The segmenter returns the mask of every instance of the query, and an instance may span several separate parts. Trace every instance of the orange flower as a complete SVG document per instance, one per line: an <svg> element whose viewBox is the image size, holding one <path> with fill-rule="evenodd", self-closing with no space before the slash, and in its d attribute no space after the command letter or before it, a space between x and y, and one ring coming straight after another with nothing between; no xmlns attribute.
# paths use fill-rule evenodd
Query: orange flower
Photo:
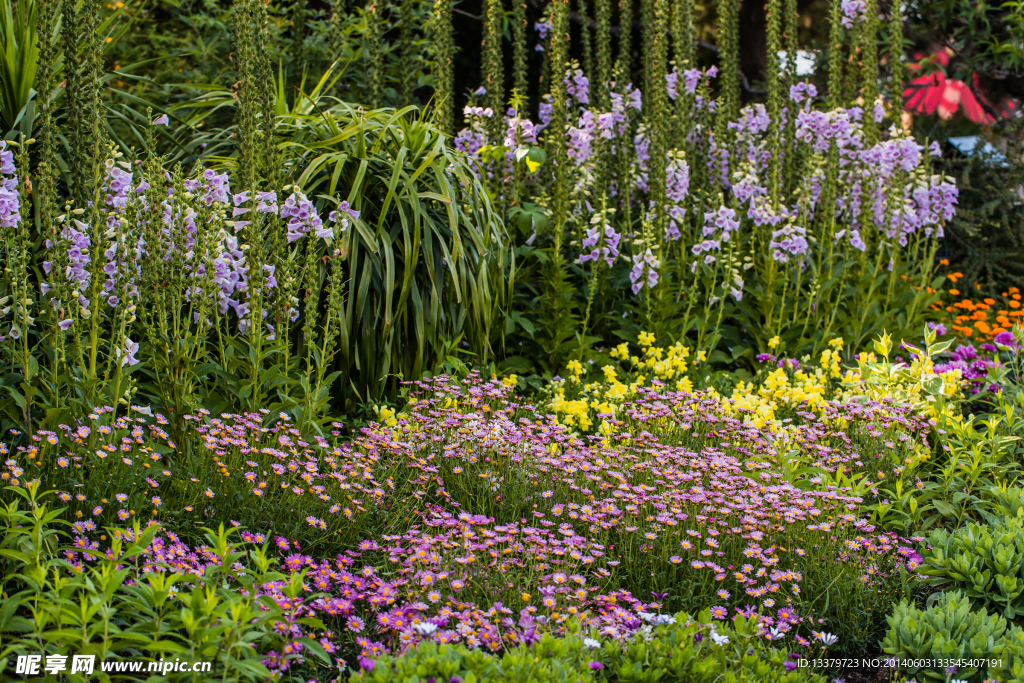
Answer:
<svg viewBox="0 0 1024 683"><path fill-rule="evenodd" d="M983 320L977 320L974 325L979 331L985 334L990 334L991 330L990 326Z"/></svg>
<svg viewBox="0 0 1024 683"><path fill-rule="evenodd" d="M954 296L958 296L960 295L960 291L956 289L951 289L950 288L949 293Z"/></svg>

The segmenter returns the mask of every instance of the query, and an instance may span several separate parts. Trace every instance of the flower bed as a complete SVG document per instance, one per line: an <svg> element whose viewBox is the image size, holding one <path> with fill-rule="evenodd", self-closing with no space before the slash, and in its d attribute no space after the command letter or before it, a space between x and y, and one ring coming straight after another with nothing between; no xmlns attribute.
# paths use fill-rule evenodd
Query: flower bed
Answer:
<svg viewBox="0 0 1024 683"><path fill-rule="evenodd" d="M186 459L156 423L141 417L104 424L101 410L92 427L34 435L31 444L9 454L2 477L16 487L34 479L55 490L75 521L68 571L81 572L92 562L90 550L105 550L100 531L146 517L165 528L136 564L137 581L148 571L202 573L217 555L186 542L217 522L243 526L243 548L271 542L282 569L307 572L301 600L281 594L283 583L263 586L268 593L291 604L288 624L316 615L328 628L303 634L325 638L338 652L355 644L361 657L399 651L425 637L416 623L435 623L429 639L494 650L526 639L535 621L555 627L574 619L603 637L621 638L641 626L640 612L711 610L714 620L757 616L762 637L807 645L820 629L835 631L846 649L874 635L899 582L901 567L914 572L918 559L907 542L866 522L861 506L872 487L928 450L929 421L894 403L825 403L815 412L798 410L785 424L759 428L743 421L729 402L714 395L640 389L622 403L612 431L596 437L581 436L515 400L512 388L498 380L457 383L443 377L417 383L409 413L388 417L350 441L299 438L285 419L266 429L251 416L191 418L194 452Z"/></svg>

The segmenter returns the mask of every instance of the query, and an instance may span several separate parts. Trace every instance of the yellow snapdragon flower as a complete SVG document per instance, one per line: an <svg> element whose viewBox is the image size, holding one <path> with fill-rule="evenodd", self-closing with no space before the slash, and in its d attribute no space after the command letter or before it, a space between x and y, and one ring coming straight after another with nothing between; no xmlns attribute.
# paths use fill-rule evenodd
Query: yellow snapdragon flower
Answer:
<svg viewBox="0 0 1024 683"><path fill-rule="evenodd" d="M581 363L577 360L572 360L567 363L566 369L574 381L579 381L580 377L584 374L584 369Z"/></svg>

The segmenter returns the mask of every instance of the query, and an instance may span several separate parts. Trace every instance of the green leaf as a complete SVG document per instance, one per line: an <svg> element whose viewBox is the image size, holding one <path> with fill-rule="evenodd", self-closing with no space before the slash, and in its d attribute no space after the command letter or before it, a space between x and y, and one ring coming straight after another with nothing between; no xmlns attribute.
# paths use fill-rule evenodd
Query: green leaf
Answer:
<svg viewBox="0 0 1024 683"><path fill-rule="evenodd" d="M935 499L931 501L932 506L941 514L945 517L951 518L957 516L957 513L954 507L947 502L939 499Z"/></svg>

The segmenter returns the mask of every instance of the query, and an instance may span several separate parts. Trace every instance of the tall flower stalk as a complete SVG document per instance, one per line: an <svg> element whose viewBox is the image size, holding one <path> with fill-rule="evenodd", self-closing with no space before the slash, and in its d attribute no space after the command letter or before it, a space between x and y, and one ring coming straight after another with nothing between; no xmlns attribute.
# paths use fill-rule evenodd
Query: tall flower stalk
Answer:
<svg viewBox="0 0 1024 683"><path fill-rule="evenodd" d="M903 60L903 10L901 0L893 0L891 7L891 12L888 31L889 35L889 45L888 58L891 108L898 115L902 113L904 69Z"/></svg>
<svg viewBox="0 0 1024 683"><path fill-rule="evenodd" d="M383 40L384 26L384 9L381 5L381 0L369 0L363 12L366 24L365 44L363 49L366 69L368 105L372 108L377 108L383 105L384 69L384 61L386 57Z"/></svg>
<svg viewBox="0 0 1024 683"><path fill-rule="evenodd" d="M674 58L678 69L682 70L694 67L696 42L693 12L693 0L674 0L671 7L671 14Z"/></svg>
<svg viewBox="0 0 1024 683"><path fill-rule="evenodd" d="M521 98L526 98L528 94L528 65L526 32L527 28L526 5L525 0L512 0L512 16L511 23L512 47L513 91Z"/></svg>
<svg viewBox="0 0 1024 683"><path fill-rule="evenodd" d="M878 23L878 7L877 0L865 0L864 18L862 24L862 96L864 113L864 131L866 144L870 146L878 143L878 123L884 113L878 100L879 94Z"/></svg>
<svg viewBox="0 0 1024 683"><path fill-rule="evenodd" d="M595 40L595 59L593 91L594 104L601 109L607 109L610 103L608 84L612 77L611 16L611 0L595 0L595 21L596 25Z"/></svg>
<svg viewBox="0 0 1024 683"><path fill-rule="evenodd" d="M84 206L90 201L97 182L97 172L102 145L100 119L101 112L100 91L101 54L99 24L100 2L86 2L76 11L76 0L61 0L61 40L65 62L64 70L66 103L64 108L68 113L68 125L66 131L68 139L71 194L76 205Z"/></svg>
<svg viewBox="0 0 1024 683"><path fill-rule="evenodd" d="M454 135L454 67L453 63L455 50L452 25L452 0L434 0L433 11L431 19L431 43L435 52L433 73L434 85L433 101L438 125L443 132L449 135Z"/></svg>
<svg viewBox="0 0 1024 683"><path fill-rule="evenodd" d="M634 0L619 0L619 23L620 27L619 42L619 48L615 79L620 88L630 81L631 77L632 58L633 8Z"/></svg>
<svg viewBox="0 0 1024 683"><path fill-rule="evenodd" d="M417 0L401 0L399 23L399 40L401 48L401 57L404 67L401 71L399 93L403 105L411 102L415 85L413 77L415 72L413 65L419 59L418 48L415 38L416 19L415 12Z"/></svg>
<svg viewBox="0 0 1024 683"><path fill-rule="evenodd" d="M493 112L488 127L488 142L493 145L501 145L504 137L503 125L504 121L503 113L505 101L505 93L504 72L502 59L503 27L504 14L501 0L485 0L486 17L482 47L483 53L483 86L486 91L484 96L485 106Z"/></svg>
<svg viewBox="0 0 1024 683"><path fill-rule="evenodd" d="M741 103L739 42L739 3L734 0L718 0L717 5L718 16L717 29L721 68L720 81L721 93L719 98L720 120L733 121L738 115Z"/></svg>
<svg viewBox="0 0 1024 683"><path fill-rule="evenodd" d="M643 92L624 79L629 52L621 51L610 91L569 61L560 26L564 6L551 5L547 21L537 22L541 38L546 37L551 93L539 103L539 121L533 124L519 107L503 124L521 168L531 145L542 145L548 154L525 174L496 184L497 201L520 209L536 228L525 245L536 250L536 239L550 239L536 268L543 275L536 338L554 356L560 353L574 305L590 331L597 320L615 335L640 327L678 338L694 334L700 343L719 344L726 324L755 336L762 351L774 336L790 337L786 343L814 351L834 332L859 340L879 331L876 315L864 315L873 301L893 313L900 305L920 316L918 294L902 282L918 282L928 250L955 206L955 188L945 179L926 175L918 146L899 135L886 137L878 124L885 110L847 106L847 90L858 87L878 65L867 47L867 65L847 66L851 39L859 58L878 24L866 19L856 3L835 3L832 17L830 91L821 98L813 81L800 79L796 72L799 15L794 0L770 1L768 101L741 107L729 94L727 69L738 69L738 47L728 31L734 6L721 6L722 69L680 68L686 9L671 13L666 3L650 0L643 5ZM590 221L605 206L616 209L607 218L630 264L598 276L591 262L601 242ZM470 107L457 142L489 180L496 179L481 143L493 121L482 107ZM614 278L627 276L634 298L617 290ZM587 357L589 345L577 330L576 357ZM603 31L599 29L594 69L601 71ZM623 294L631 301L622 324L616 315ZM594 3L600 27L604 3ZM671 37L676 64L667 62ZM619 44L629 45L628 30Z"/></svg>

